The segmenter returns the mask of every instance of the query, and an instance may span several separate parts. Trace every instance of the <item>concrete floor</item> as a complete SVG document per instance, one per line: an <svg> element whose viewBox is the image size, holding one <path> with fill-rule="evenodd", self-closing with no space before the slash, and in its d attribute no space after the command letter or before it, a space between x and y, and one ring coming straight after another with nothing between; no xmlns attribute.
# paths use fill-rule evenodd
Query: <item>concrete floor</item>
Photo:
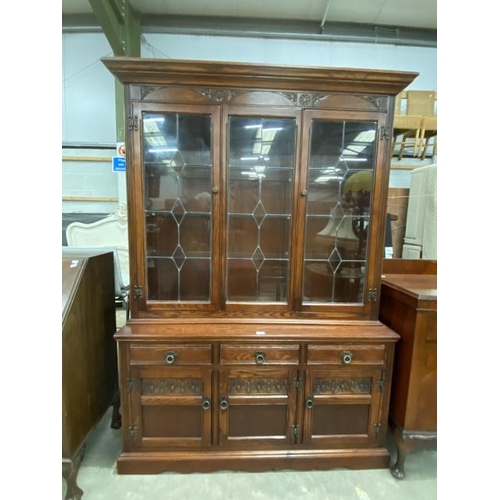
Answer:
<svg viewBox="0 0 500 500"><path fill-rule="evenodd" d="M155 475L118 475L116 471L116 461L121 449L121 431L110 428L111 407L87 440L85 452L77 477L77 484L84 492L81 500L274 500L437 500L437 451L430 449L415 450L407 456L405 467L406 476L404 480L396 480L387 469L354 471L345 469L307 472L285 471L258 473L228 472L182 474L176 473L166 473ZM117 310L117 326L125 323L124 311ZM388 446L395 459L395 448L389 435ZM63 478L62 499L66 498L66 484Z"/></svg>
<svg viewBox="0 0 500 500"><path fill-rule="evenodd" d="M88 439L84 456L77 478L77 484L84 492L81 500L251 500L433 500L437 499L437 450L419 450L409 454L405 466L406 476L404 480L396 480L387 469L355 471L343 469L336 470L303 472L285 471L258 473L228 472L181 474L177 473L165 473L157 475L117 475L115 464L121 448L120 430L110 429L111 415L111 410L104 417ZM66 485L63 479L63 500L66 492Z"/></svg>

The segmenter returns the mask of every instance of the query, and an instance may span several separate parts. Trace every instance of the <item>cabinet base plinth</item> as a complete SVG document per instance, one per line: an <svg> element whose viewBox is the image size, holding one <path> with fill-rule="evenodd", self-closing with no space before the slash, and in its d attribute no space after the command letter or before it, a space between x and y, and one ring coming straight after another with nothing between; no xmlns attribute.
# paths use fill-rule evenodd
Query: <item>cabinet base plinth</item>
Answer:
<svg viewBox="0 0 500 500"><path fill-rule="evenodd" d="M324 470L339 468L360 469L377 469L389 467L390 455L386 448L366 449L321 450L264 452L260 451L250 452L171 452L158 452L144 453L122 452L117 461L117 473L122 474L156 474L164 472L178 472L182 473L203 472L213 472L223 470L255 472L263 472L273 470L311 470L315 469Z"/></svg>

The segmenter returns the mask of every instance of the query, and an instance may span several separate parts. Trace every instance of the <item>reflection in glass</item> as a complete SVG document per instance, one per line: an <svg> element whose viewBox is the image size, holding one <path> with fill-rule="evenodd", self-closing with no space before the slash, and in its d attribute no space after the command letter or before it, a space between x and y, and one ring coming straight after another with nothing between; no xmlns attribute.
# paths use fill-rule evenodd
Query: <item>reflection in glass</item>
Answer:
<svg viewBox="0 0 500 500"><path fill-rule="evenodd" d="M311 142L309 154L305 249L304 284L304 303L362 303L364 287L367 245L375 153L376 122L313 121L311 131Z"/></svg>
<svg viewBox="0 0 500 500"><path fill-rule="evenodd" d="M295 120L287 118L233 117L229 118L228 172L228 228L227 251L227 300L232 301L265 301L286 302L288 297L290 234L295 138Z"/></svg>
<svg viewBox="0 0 500 500"><path fill-rule="evenodd" d="M211 116L174 113L144 113L143 118L143 147L146 251L149 300L176 301L209 301L211 296L212 216L212 202L211 195L212 181Z"/></svg>

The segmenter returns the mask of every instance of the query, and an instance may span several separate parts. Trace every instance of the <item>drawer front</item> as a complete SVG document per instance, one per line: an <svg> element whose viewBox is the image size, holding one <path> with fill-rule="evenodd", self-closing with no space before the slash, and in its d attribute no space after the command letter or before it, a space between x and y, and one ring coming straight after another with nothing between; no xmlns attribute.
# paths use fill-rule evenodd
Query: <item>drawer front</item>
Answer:
<svg viewBox="0 0 500 500"><path fill-rule="evenodd" d="M221 364L226 365L267 365L271 364L276 365L295 365L299 363L299 345L262 345L254 344L250 345L236 344L222 344L220 350Z"/></svg>
<svg viewBox="0 0 500 500"><path fill-rule="evenodd" d="M327 365L350 366L360 366L364 365L377 366L383 366L385 361L385 345L381 344L373 345L345 344L337 344L333 345L309 345L307 349L307 363L310 365L316 365L321 364Z"/></svg>
<svg viewBox="0 0 500 500"><path fill-rule="evenodd" d="M130 350L130 356L131 364L147 364L178 365L206 365L211 363L211 344L200 345L170 344L151 344L149 345L131 345Z"/></svg>

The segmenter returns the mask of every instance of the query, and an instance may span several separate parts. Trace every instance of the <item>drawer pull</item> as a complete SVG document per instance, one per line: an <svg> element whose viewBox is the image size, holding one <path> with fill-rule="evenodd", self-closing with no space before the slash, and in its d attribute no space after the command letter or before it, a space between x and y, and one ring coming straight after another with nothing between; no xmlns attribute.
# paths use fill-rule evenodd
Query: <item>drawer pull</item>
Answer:
<svg viewBox="0 0 500 500"><path fill-rule="evenodd" d="M255 355L255 360L256 364L263 364L265 360L265 356L266 357L264 352L256 352Z"/></svg>
<svg viewBox="0 0 500 500"><path fill-rule="evenodd" d="M352 353L349 351L343 351L342 354L342 362L345 364L349 364L352 362L353 358Z"/></svg>
<svg viewBox="0 0 500 500"><path fill-rule="evenodd" d="M176 361L177 355L178 354L174 351L168 351L165 356L165 360L167 364L172 364Z"/></svg>
<svg viewBox="0 0 500 500"><path fill-rule="evenodd" d="M313 407L313 398L312 396L308 396L306 399L306 408L308 409L312 409Z"/></svg>
<svg viewBox="0 0 500 500"><path fill-rule="evenodd" d="M223 411L227 410L229 406L229 405L228 401L226 397L222 397L220 403L220 409Z"/></svg>
<svg viewBox="0 0 500 500"><path fill-rule="evenodd" d="M203 411L204 410L209 410L211 406L211 402L209 398L204 398L202 404Z"/></svg>

